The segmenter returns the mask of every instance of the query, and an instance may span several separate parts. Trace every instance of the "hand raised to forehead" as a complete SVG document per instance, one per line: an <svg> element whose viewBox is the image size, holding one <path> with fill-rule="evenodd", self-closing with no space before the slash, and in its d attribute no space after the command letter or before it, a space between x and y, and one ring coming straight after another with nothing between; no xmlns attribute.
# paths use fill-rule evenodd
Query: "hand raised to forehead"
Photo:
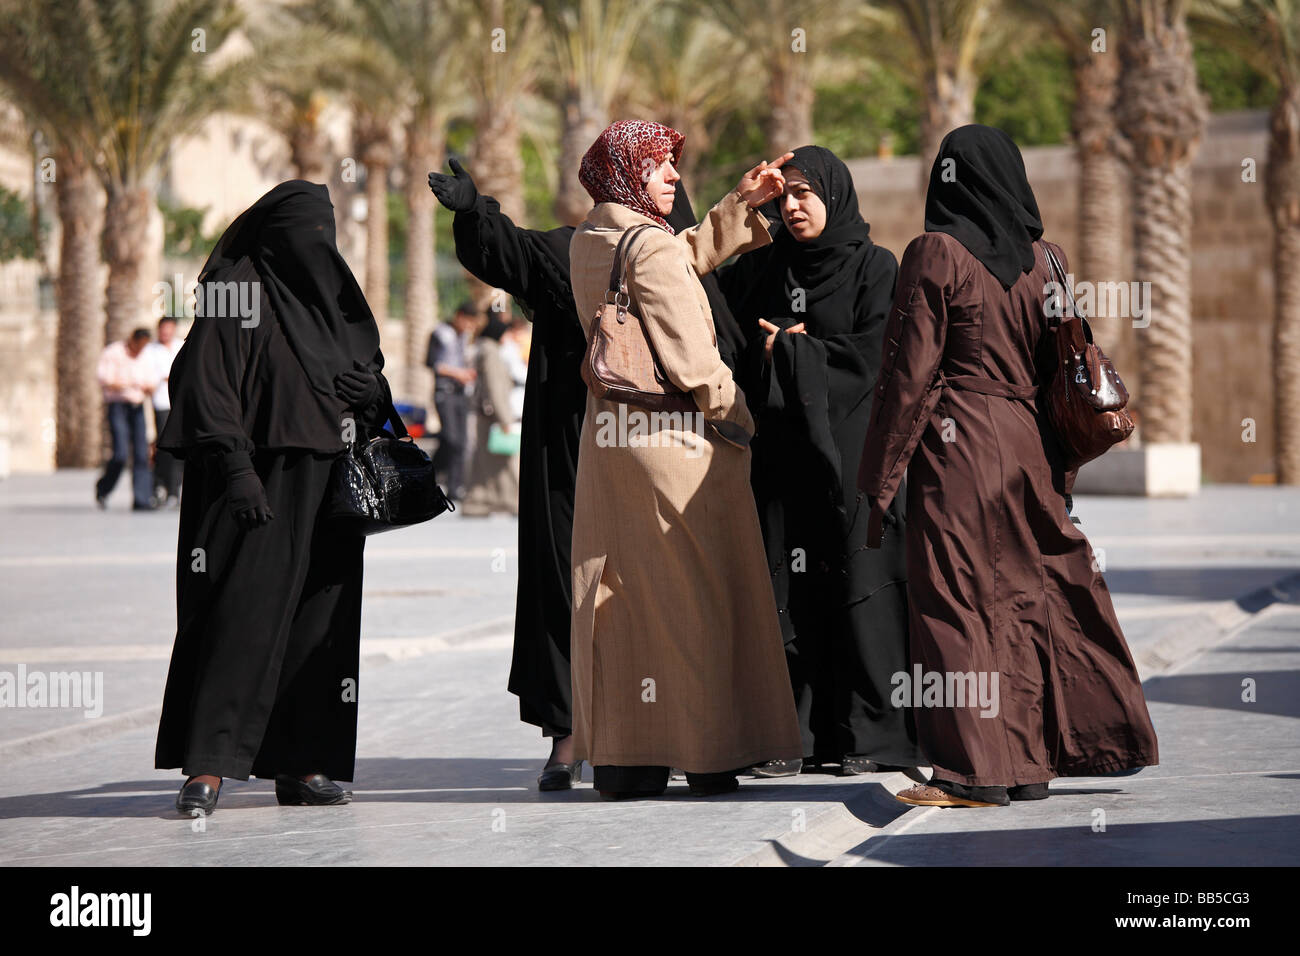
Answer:
<svg viewBox="0 0 1300 956"><path fill-rule="evenodd" d="M764 161L752 168L742 176L737 190L750 207L757 207L779 196L784 191L785 181L780 167L794 157L793 152L787 152L773 161Z"/></svg>

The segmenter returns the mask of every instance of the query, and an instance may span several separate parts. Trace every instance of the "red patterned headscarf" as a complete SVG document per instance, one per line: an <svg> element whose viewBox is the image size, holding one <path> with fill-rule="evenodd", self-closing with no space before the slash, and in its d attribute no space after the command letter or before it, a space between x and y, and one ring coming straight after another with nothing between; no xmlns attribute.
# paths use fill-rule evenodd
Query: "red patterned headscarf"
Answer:
<svg viewBox="0 0 1300 956"><path fill-rule="evenodd" d="M675 165L679 162L684 136L676 130L654 122L636 120L615 122L603 131L584 155L579 172L579 179L596 203L607 202L619 203L655 221L672 235L675 231L665 220L649 197L645 187L646 180L664 159L670 157Z"/></svg>

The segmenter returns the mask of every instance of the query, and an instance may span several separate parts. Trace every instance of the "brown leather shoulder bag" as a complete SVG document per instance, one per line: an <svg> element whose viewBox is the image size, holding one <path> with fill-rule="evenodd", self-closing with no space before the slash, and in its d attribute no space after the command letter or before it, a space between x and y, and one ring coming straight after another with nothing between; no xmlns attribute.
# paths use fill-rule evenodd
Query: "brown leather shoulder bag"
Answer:
<svg viewBox="0 0 1300 956"><path fill-rule="evenodd" d="M677 388L667 377L646 332L643 321L633 312L624 274L627 255L631 251L633 238L644 230L658 228L651 225L640 225L626 230L616 247L607 290L592 322L581 373L583 381L594 396L612 402L624 403L655 411L693 412L698 410L692 395Z"/></svg>
<svg viewBox="0 0 1300 956"><path fill-rule="evenodd" d="M1045 241L1042 245L1052 275L1064 291L1068 307L1061 310L1061 319L1053 330L1057 359L1054 373L1044 392L1048 418L1066 454L1066 468L1070 470L1096 458L1129 436L1134 429L1134 420L1126 409L1129 393L1110 360L1093 340L1092 332L1084 316L1080 314L1063 267Z"/></svg>

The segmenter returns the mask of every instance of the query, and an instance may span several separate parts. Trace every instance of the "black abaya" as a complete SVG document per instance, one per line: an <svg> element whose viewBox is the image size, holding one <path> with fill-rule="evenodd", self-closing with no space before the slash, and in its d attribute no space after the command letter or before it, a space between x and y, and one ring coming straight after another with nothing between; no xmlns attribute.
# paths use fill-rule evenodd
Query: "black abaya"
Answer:
<svg viewBox="0 0 1300 956"><path fill-rule="evenodd" d="M363 537L340 531L320 516L333 464L351 427L360 441L382 425L390 400L374 318L333 243L333 218L326 187L295 181L277 186L230 226L199 277L203 302L208 284L223 284L258 297L258 318L202 310L172 369L169 385L174 407L158 443L186 461L178 543L177 584L178 627L160 721L155 766L237 778L321 772L335 779L352 780L355 749ZM230 512L226 475L242 463L250 463L263 487L273 518L264 525L244 528ZM375 373L377 392L358 410L327 389L331 380L357 364Z"/></svg>
<svg viewBox="0 0 1300 956"><path fill-rule="evenodd" d="M826 149L803 146L786 166L802 170L827 207L827 224L818 238L802 244L782 227L772 245L746 254L718 273L719 283L749 341L739 362L739 377L758 426L753 443L752 481L781 620L806 757L834 764L850 753L890 765L916 765L920 759L909 714L890 705L891 677L907 668L906 578L899 509L890 513L895 525L879 549L866 549L868 507L856 489L856 463L860 462L897 270L894 255L870 241L868 224L862 222L848 169ZM805 322L806 334L778 334L770 362L764 356L766 333L757 325L760 318L784 328Z"/></svg>
<svg viewBox="0 0 1300 956"><path fill-rule="evenodd" d="M587 344L576 311L569 276L569 247L573 226L538 232L516 226L491 196L478 195L471 210L455 214L453 226L457 258L477 278L512 295L529 316L534 326L525 390L520 454L519 547L520 560L513 657L508 687L520 700L520 720L541 727L546 736L564 737L571 732L572 704L570 678L571 544L578 450L586 399L580 368ZM719 349L727 360L744 340L712 276L701 279L714 307ZM696 223L685 188L680 183L669 222L679 231Z"/></svg>

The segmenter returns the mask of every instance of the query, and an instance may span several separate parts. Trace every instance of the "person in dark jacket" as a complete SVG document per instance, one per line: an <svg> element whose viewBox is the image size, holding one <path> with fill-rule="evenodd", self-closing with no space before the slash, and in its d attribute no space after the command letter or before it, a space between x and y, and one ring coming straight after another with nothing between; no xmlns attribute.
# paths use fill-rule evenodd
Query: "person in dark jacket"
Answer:
<svg viewBox="0 0 1300 956"><path fill-rule="evenodd" d="M336 245L333 210L326 187L294 179L274 187L229 226L199 275L197 319L170 372L172 409L158 444L185 462L177 563L178 626L158 729L155 767L180 768L187 777L176 804L184 814L215 809L222 778L273 777L281 804L341 804L352 796L333 781L354 778L363 538L335 527L322 513L334 460L352 439L361 440L387 420L391 406L376 322Z"/></svg>

